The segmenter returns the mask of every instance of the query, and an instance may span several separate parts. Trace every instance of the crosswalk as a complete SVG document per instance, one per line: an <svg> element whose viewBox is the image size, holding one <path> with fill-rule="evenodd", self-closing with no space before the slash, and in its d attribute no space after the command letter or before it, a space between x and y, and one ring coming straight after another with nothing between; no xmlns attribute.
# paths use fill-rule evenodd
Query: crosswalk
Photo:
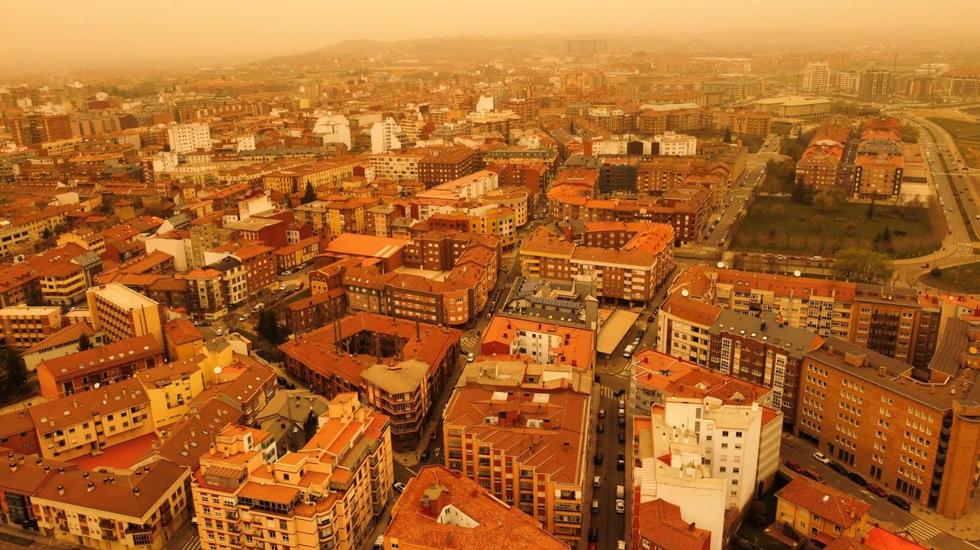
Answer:
<svg viewBox="0 0 980 550"><path fill-rule="evenodd" d="M462 348L465 350L471 349L478 344L480 338L480 334L472 334L461 337L461 342Z"/></svg>
<svg viewBox="0 0 980 550"><path fill-rule="evenodd" d="M942 533L941 530L926 522L920 519L918 519L905 526L905 530L909 532L915 539L919 543L923 543L933 538Z"/></svg>
<svg viewBox="0 0 980 550"><path fill-rule="evenodd" d="M611 398L615 397L615 392L612 387L601 385L600 388L600 395L604 397Z"/></svg>
<svg viewBox="0 0 980 550"><path fill-rule="evenodd" d="M187 540L181 545L180 550L200 550L201 546L201 542L197 534L195 533Z"/></svg>

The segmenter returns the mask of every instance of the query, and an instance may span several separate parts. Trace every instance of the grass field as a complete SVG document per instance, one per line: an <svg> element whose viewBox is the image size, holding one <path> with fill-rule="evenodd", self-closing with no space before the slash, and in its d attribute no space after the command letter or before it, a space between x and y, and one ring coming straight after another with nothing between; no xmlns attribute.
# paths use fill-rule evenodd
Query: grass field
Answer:
<svg viewBox="0 0 980 550"><path fill-rule="evenodd" d="M980 117L980 107L971 107L973 108L961 109L962 113L963 112L970 115Z"/></svg>
<svg viewBox="0 0 980 550"><path fill-rule="evenodd" d="M934 277L928 273L921 277L920 281L930 286L951 292L973 294L980 294L980 262L944 269L941 277Z"/></svg>
<svg viewBox="0 0 980 550"><path fill-rule="evenodd" d="M965 162L971 167L976 168L980 168L980 123L976 123L942 118L929 118L929 120L939 125L952 136Z"/></svg>
<svg viewBox="0 0 980 550"><path fill-rule="evenodd" d="M894 257L913 257L931 252L939 248L942 240L943 226L935 227L936 216L942 214L925 207L895 207L877 204L873 219L866 219L868 205L846 203L833 213L819 212L809 205L794 203L789 198L775 197L760 197L755 200L734 237L732 248L738 250L796 255L819 255L831 257L840 249L850 247L875 248L874 238L886 229L892 234L890 246L879 245L878 249Z"/></svg>

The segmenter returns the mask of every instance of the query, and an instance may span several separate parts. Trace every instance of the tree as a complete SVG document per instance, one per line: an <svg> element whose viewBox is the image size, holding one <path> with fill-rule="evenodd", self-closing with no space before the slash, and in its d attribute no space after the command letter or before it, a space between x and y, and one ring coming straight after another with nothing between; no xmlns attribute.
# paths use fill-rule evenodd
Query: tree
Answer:
<svg viewBox="0 0 980 550"><path fill-rule="evenodd" d="M873 219L875 215L875 202L873 197L870 202L866 211L866 218L869 220Z"/></svg>
<svg viewBox="0 0 980 550"><path fill-rule="evenodd" d="M934 278L941 278L943 274L943 270L939 267L934 267L929 271L929 275Z"/></svg>
<svg viewBox="0 0 980 550"><path fill-rule="evenodd" d="M14 351L4 346L0 346L0 399L6 400L21 394L27 381L27 370L21 357Z"/></svg>
<svg viewBox="0 0 980 550"><path fill-rule="evenodd" d="M42 239L46 241L50 240L53 236L51 231L50 228L45 227L42 233Z"/></svg>
<svg viewBox="0 0 980 550"><path fill-rule="evenodd" d="M301 201L302 204L307 204L317 200L316 192L311 182L307 182L304 194Z"/></svg>
<svg viewBox="0 0 980 550"><path fill-rule="evenodd" d="M89 349L92 347L91 342L89 337L86 333L82 333L79 338L78 345L79 351L84 351Z"/></svg>
<svg viewBox="0 0 980 550"><path fill-rule="evenodd" d="M813 204L814 208L820 211L830 213L838 211L845 199L844 194L840 189L828 189L816 194L813 199Z"/></svg>
<svg viewBox="0 0 980 550"><path fill-rule="evenodd" d="M814 199L813 188L807 185L800 183L794 185L791 198L793 202L804 204L812 204Z"/></svg>
<svg viewBox="0 0 980 550"><path fill-rule="evenodd" d="M729 126L730 127L726 127L723 138L723 142L726 143L731 143L732 141L732 136L731 127Z"/></svg>
<svg viewBox="0 0 980 550"><path fill-rule="evenodd" d="M843 248L836 254L834 264L834 275L845 279L873 283L886 283L891 279L893 272L890 261L887 255L877 252L860 248Z"/></svg>
<svg viewBox="0 0 980 550"><path fill-rule="evenodd" d="M270 310L262 310L259 316L259 320L256 328L260 336L274 345L278 345L286 341L286 331L279 323L274 312Z"/></svg>

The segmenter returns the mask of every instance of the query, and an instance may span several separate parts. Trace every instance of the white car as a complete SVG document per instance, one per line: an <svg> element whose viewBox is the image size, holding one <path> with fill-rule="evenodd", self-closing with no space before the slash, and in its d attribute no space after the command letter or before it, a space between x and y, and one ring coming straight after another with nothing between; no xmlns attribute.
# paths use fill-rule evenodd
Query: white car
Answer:
<svg viewBox="0 0 980 550"><path fill-rule="evenodd" d="M215 330L215 334L218 336L222 336L224 334L224 330L221 328L219 328Z"/></svg>
<svg viewBox="0 0 980 550"><path fill-rule="evenodd" d="M819 451L813 452L813 458L824 464L830 464L831 460L826 455Z"/></svg>
<svg viewBox="0 0 980 550"><path fill-rule="evenodd" d="M620 514L624 514L625 512L625 501L622 499L616 499L615 507L616 511L616 513Z"/></svg>
<svg viewBox="0 0 980 550"><path fill-rule="evenodd" d="M475 360L475 355L473 352L469 352L467 355L467 363L473 363Z"/></svg>
<svg viewBox="0 0 980 550"><path fill-rule="evenodd" d="M405 490L406 486L404 483L400 482L396 482L393 486L393 487L396 492L401 493Z"/></svg>
<svg viewBox="0 0 980 550"><path fill-rule="evenodd" d="M617 550L626 550L626 545L625 541L621 540L617 540Z"/></svg>

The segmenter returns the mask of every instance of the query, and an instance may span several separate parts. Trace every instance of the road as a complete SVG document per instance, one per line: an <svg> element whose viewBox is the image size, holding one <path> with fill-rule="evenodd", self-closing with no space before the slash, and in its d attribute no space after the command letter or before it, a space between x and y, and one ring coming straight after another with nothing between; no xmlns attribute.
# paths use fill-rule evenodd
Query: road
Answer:
<svg viewBox="0 0 980 550"><path fill-rule="evenodd" d="M896 280L906 284L915 285L920 277L934 267L946 268L977 260L972 248L980 243L977 238L980 232L980 186L971 172L962 170L965 165L951 137L937 125L927 120L924 116L909 114L902 117L922 128L920 142L934 183L935 191L947 219L948 235L941 250L926 256L893 262Z"/></svg>
<svg viewBox="0 0 980 550"><path fill-rule="evenodd" d="M780 461L791 459L805 466L811 466L823 476L825 484L871 504L870 516L885 529L898 533L908 533L921 545L930 548L949 550L977 550L980 546L956 538L943 532L937 527L901 509L884 499L874 495L815 459L811 455L816 449L811 443L784 433L780 453ZM798 475L781 464L781 471L792 477Z"/></svg>
<svg viewBox="0 0 980 550"><path fill-rule="evenodd" d="M719 211L711 221L720 220L700 243L675 251L675 255L687 257L698 257L704 259L718 259L730 243L731 231L736 222L747 213L746 207L755 188L760 185L765 176L765 163L760 161L749 163L741 178L729 191L722 200Z"/></svg>

